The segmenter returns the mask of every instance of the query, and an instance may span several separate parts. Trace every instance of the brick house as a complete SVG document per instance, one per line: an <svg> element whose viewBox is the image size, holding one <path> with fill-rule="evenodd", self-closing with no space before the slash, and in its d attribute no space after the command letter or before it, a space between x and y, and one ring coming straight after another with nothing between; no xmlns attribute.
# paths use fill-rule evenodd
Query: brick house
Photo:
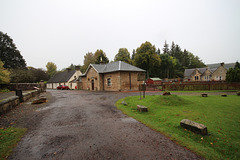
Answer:
<svg viewBox="0 0 240 160"><path fill-rule="evenodd" d="M229 64L219 63L221 64L217 63L219 64L210 64L205 68L201 68L185 69L184 76L184 80L187 81L225 81L226 79L226 74L229 68L233 68L235 64L236 63L227 63Z"/></svg>
<svg viewBox="0 0 240 160"><path fill-rule="evenodd" d="M106 64L90 64L87 69L85 73L79 77L79 88L82 89L86 90L103 91L121 91L138 90L139 88L139 84L143 84L145 79L145 70L136 67L121 61L115 61L117 62L113 62Z"/></svg>
<svg viewBox="0 0 240 160"><path fill-rule="evenodd" d="M82 73L81 74L80 67L75 67L75 70L67 69L65 70L67 71L61 72L60 72L54 75L47 83L47 88L50 89L55 89L58 87L56 86L62 85L66 85L71 89L75 89L77 85L77 81L76 81Z"/></svg>

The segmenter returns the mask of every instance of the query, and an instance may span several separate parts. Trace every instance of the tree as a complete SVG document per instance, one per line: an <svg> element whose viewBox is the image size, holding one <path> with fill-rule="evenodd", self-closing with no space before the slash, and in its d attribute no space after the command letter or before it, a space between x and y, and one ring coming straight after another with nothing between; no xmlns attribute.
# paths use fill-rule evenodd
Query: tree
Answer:
<svg viewBox="0 0 240 160"><path fill-rule="evenodd" d="M173 78L175 75L175 67L177 62L176 58L173 57L167 54L160 54L161 64L159 70L160 74L160 78Z"/></svg>
<svg viewBox="0 0 240 160"><path fill-rule="evenodd" d="M94 54L95 62L95 64L100 64L101 63L105 64L109 63L109 60L106 55L104 51L103 53L103 50L99 49L101 50L97 50Z"/></svg>
<svg viewBox="0 0 240 160"><path fill-rule="evenodd" d="M131 59L133 61L135 57L136 52L135 49L133 49Z"/></svg>
<svg viewBox="0 0 240 160"><path fill-rule="evenodd" d="M13 42L12 38L6 34L0 31L0 59L4 64L4 68L9 69L21 69L26 68L26 63L16 46Z"/></svg>
<svg viewBox="0 0 240 160"><path fill-rule="evenodd" d="M48 62L46 66L47 70L47 74L48 74L50 78L55 74L56 74L57 70L57 68L56 64L55 64L52 62Z"/></svg>
<svg viewBox="0 0 240 160"><path fill-rule="evenodd" d="M11 82L10 81L10 72L2 66L4 66L4 64L1 60L0 62L0 84L3 84Z"/></svg>
<svg viewBox="0 0 240 160"><path fill-rule="evenodd" d="M91 52L90 52L86 53L86 55L84 57L84 64L81 68L81 72L84 73L85 73L86 70L90 64L94 64L96 60L95 61L94 54Z"/></svg>
<svg viewBox="0 0 240 160"><path fill-rule="evenodd" d="M156 52L157 55L160 55L161 53L160 49L158 48Z"/></svg>
<svg viewBox="0 0 240 160"><path fill-rule="evenodd" d="M127 63L131 64L130 54L127 49L128 48L120 48L118 52L115 56L114 61L123 61Z"/></svg>
<svg viewBox="0 0 240 160"><path fill-rule="evenodd" d="M134 61L134 65L138 67L147 71L147 78L152 77L154 77L158 75L158 73L159 67L161 63L161 59L160 58L156 53L156 49L151 43L146 41L144 44L143 42L139 48L137 48L135 57Z"/></svg>
<svg viewBox="0 0 240 160"><path fill-rule="evenodd" d="M38 69L32 67L28 67L28 69L30 72L30 74L34 76L34 83L40 82L42 80L47 81L49 78L48 74L47 73L47 72L42 69L38 68L40 69Z"/></svg>
<svg viewBox="0 0 240 160"><path fill-rule="evenodd" d="M226 76L226 81L229 82L240 82L240 66L238 62L237 61L234 68L231 68L227 71Z"/></svg>
<svg viewBox="0 0 240 160"><path fill-rule="evenodd" d="M12 70L11 73L10 78L11 76L11 83L33 83L35 82L35 78L31 71L27 69L14 69L16 70Z"/></svg>
<svg viewBox="0 0 240 160"><path fill-rule="evenodd" d="M169 54L169 46L166 41L165 39L165 41L163 50L163 54Z"/></svg>
<svg viewBox="0 0 240 160"><path fill-rule="evenodd" d="M42 80L47 81L49 78L48 74L42 69L38 69L31 67L27 67L27 69L19 69L11 70L11 76L10 74L11 79L11 83L37 83L41 81Z"/></svg>

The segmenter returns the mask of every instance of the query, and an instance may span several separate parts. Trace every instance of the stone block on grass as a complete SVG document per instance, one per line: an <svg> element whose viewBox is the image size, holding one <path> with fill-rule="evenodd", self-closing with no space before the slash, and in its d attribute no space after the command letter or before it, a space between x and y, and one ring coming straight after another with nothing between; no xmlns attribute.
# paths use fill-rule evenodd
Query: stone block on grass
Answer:
<svg viewBox="0 0 240 160"><path fill-rule="evenodd" d="M148 112L148 108L144 106L141 105L137 105L137 110L140 112Z"/></svg>
<svg viewBox="0 0 240 160"><path fill-rule="evenodd" d="M32 101L32 104L37 104L46 103L47 99L46 97L42 96L39 97L39 98Z"/></svg>
<svg viewBox="0 0 240 160"><path fill-rule="evenodd" d="M180 123L181 127L182 127L195 133L203 135L208 135L207 128L205 125L186 119L183 119L183 121L182 119Z"/></svg>
<svg viewBox="0 0 240 160"><path fill-rule="evenodd" d="M203 98L204 97L208 97L208 94L201 94Z"/></svg>

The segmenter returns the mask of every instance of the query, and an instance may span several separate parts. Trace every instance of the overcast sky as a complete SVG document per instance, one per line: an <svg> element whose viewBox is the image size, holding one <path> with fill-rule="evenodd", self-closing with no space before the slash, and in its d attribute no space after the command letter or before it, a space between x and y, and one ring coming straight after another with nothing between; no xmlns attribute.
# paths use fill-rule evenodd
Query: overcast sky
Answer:
<svg viewBox="0 0 240 160"><path fill-rule="evenodd" d="M73 64L83 64L84 56L87 52L94 52L98 49L102 49L110 60L114 60L114 57L120 48L127 48L130 53L146 41L150 42L162 51L165 39L169 45L173 41L183 49L187 49L195 55L199 56L202 61L207 64L224 62L227 63L240 61L240 0L136 0L43 0L0 0L0 31L6 33L11 37L29 66L37 68L46 68L47 61L54 62L57 66L59 70Z"/></svg>

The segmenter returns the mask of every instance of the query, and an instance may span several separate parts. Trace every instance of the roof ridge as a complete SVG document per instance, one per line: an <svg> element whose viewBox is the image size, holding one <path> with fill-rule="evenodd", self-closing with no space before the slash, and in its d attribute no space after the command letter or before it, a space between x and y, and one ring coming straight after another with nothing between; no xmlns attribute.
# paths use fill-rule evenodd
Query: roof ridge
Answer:
<svg viewBox="0 0 240 160"><path fill-rule="evenodd" d="M121 70L121 61L119 61L119 70Z"/></svg>

